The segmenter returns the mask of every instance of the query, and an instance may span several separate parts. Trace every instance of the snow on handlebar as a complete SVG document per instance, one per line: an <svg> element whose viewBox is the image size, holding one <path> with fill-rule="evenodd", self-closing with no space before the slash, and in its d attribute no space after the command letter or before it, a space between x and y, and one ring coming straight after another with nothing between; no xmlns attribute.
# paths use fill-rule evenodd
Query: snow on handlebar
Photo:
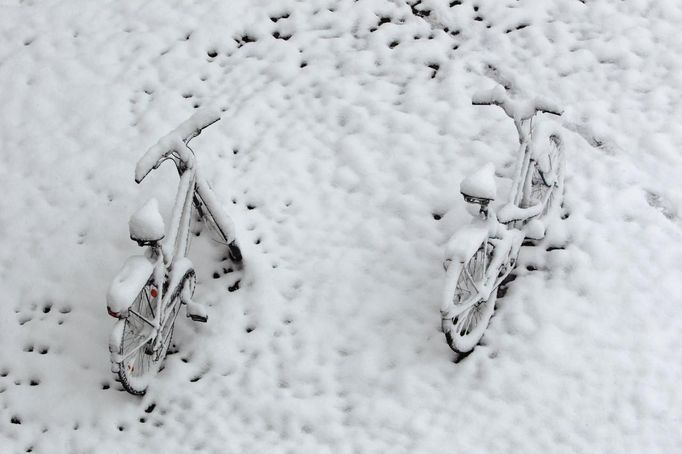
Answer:
<svg viewBox="0 0 682 454"><path fill-rule="evenodd" d="M204 108L197 112L167 135L163 137L144 154L137 164L135 174L135 182L140 183L152 169L157 168L163 161L171 156L175 152L180 160L189 164L191 157L191 152L187 146L190 140L199 135L203 129L220 120L220 109Z"/></svg>
<svg viewBox="0 0 682 454"><path fill-rule="evenodd" d="M472 104L477 105L496 105L503 106L510 101L505 92L502 86L497 85L493 88L488 90L480 91L474 94L472 98Z"/></svg>
<svg viewBox="0 0 682 454"><path fill-rule="evenodd" d="M516 121L528 119L532 117L538 112L543 112L558 115L562 115L562 109L554 103L546 99L538 98L533 100L519 101L514 101L508 96L503 87L498 85L492 89L475 93L472 98L472 105L495 105L501 107L508 116Z"/></svg>

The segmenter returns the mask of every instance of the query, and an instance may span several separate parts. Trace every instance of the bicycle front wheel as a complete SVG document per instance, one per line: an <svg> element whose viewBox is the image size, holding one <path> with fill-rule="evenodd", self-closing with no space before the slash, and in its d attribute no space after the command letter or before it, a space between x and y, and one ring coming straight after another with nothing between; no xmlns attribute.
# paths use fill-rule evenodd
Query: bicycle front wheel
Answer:
<svg viewBox="0 0 682 454"><path fill-rule="evenodd" d="M442 330L451 349L458 353L469 353L480 341L494 312L496 299L497 289L493 289L487 299L481 298L478 290L483 287L493 254L493 247L486 239L479 247L474 254L462 262L453 262L448 269L446 277L446 296L448 303L441 311L442 319Z"/></svg>
<svg viewBox="0 0 682 454"><path fill-rule="evenodd" d="M544 147L543 151L536 154L536 158L531 161L531 166L528 170L526 183L523 188L520 207L525 208L541 204L543 208L537 219L543 221L556 213L562 202L564 187L564 172L565 162L561 137L559 133L554 132L547 135L545 139L540 138L533 141L538 145Z"/></svg>

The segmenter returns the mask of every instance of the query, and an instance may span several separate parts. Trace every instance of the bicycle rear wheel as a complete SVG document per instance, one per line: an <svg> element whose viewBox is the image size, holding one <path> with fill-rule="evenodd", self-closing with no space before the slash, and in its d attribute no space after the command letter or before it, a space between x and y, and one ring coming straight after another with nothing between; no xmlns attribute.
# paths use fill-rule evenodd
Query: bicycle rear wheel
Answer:
<svg viewBox="0 0 682 454"><path fill-rule="evenodd" d="M156 373L158 365L155 356L151 350L153 341L152 332L152 324L154 320L157 303L156 298L158 291L150 280L140 292L130 308L130 315L125 319L118 353L124 358L119 365L118 372L119 379L124 388L131 394L140 395L144 394L150 376Z"/></svg>
<svg viewBox="0 0 682 454"><path fill-rule="evenodd" d="M486 239L479 247L473 255L469 257L463 262L452 263L448 269L446 277L446 289L445 296L448 300L447 310L441 310L442 322L442 330L451 349L458 353L466 353L471 351L480 341L494 312L497 290L493 290L487 299L483 299L478 296L478 289L482 288L493 254L493 247ZM480 299L471 305L472 299Z"/></svg>
<svg viewBox="0 0 682 454"><path fill-rule="evenodd" d="M158 331L156 336L151 337L152 327L149 322L154 322L155 312L159 308L158 293L151 282L143 288L131 307L131 313L125 321L118 353L124 358L119 365L118 376L123 387L130 393L136 395L144 395L150 382L156 375L166 355L172 339L174 324L182 302L182 292L187 292L190 298L193 293L196 279L193 271L189 271L183 278L172 294L169 315L165 318L166 322ZM161 338L158 348L154 350L155 340Z"/></svg>

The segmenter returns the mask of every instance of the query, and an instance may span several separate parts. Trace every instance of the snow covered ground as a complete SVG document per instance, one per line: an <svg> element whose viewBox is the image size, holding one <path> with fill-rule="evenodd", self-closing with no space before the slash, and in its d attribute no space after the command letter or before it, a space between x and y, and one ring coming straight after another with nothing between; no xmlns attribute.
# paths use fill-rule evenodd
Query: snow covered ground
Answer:
<svg viewBox="0 0 682 454"><path fill-rule="evenodd" d="M429 453L673 453L682 451L682 300L679 281L682 270L682 42L679 38L682 4L672 0L425 0L413 8L400 0L274 0L106 2L0 0L0 184L0 452ZM105 295L112 277L136 247L128 238L128 216L152 195L168 215L178 178L169 164L137 186L132 179L136 161L148 147L202 105L226 107L222 120L194 141L202 169L236 223L245 258L244 270L225 273L213 243L200 236L190 255L198 268L197 299L210 304L209 324L198 325L182 317L176 325L176 351L143 399L124 393L109 371L107 340L113 321L105 312ZM457 187L465 174L492 161L501 176L509 175L515 149L513 124L498 109L471 106L472 93L499 81L528 94L551 97L564 107L568 162L564 213L544 247L528 248L479 348L456 364L439 328L443 244L468 219Z"/></svg>

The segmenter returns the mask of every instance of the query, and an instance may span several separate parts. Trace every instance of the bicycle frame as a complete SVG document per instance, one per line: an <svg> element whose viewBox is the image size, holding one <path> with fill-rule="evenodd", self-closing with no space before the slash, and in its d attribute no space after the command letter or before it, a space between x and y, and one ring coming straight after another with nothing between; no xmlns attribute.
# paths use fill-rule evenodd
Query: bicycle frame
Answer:
<svg viewBox="0 0 682 454"><path fill-rule="evenodd" d="M179 312L179 305L174 303L179 296L176 291L188 272L192 272L192 266L187 256L189 248L190 228L193 206L201 212L203 216L209 216L222 238L227 242L229 238L234 238L233 228L222 218L222 222L217 222L215 215L217 207L217 203L207 183L199 175L194 152L189 146L189 142L205 128L220 120L220 115L213 111L201 111L181 125L148 150L138 163L136 170L136 182L140 183L151 171L157 168L166 160L172 160L178 171L180 179L169 228L163 239L148 246L147 257L153 261L154 270L150 279L156 295L151 295L159 302L154 310L153 305L146 294L147 303L155 319L150 320L130 308L130 314L137 317L150 327L149 335L120 359L123 360L154 338L153 351L158 354L165 340L158 336L159 329L166 325L171 317L176 318Z"/></svg>
<svg viewBox="0 0 682 454"><path fill-rule="evenodd" d="M544 121L533 125L534 116L540 111L560 115L560 110L549 103L537 100L533 101L512 102L502 87L474 95L472 101L473 105L497 105L513 120L518 136L519 143L511 188L501 207L495 204L497 190L493 164L488 164L463 180L460 185L460 191L474 219L471 224L458 230L446 244L446 277L441 308L441 327L451 349L461 355L471 351L481 339L495 310L496 291L515 269L521 247L526 238L541 239L545 232L543 214L549 209L552 195L562 181L554 169L555 159L544 143L547 138L559 145L561 136L551 134Z"/></svg>
<svg viewBox="0 0 682 454"><path fill-rule="evenodd" d="M208 322L208 312L205 306L193 299L196 276L192 262L188 257L191 235L191 225L195 216L202 226L207 224L217 240L227 248L226 259L239 268L244 261L236 238L233 220L224 212L207 181L202 178L195 154L188 144L206 128L220 119L220 111L201 109L148 149L136 165L135 180L138 184L152 171L168 160L173 162L180 177L169 223L165 225L156 200L151 198L131 216L129 223L130 238L146 249L144 255L134 255L128 258L114 278L107 294L107 312L117 319L109 339L111 369L118 377L125 390L135 395L143 395L148 387L149 381L158 371L170 345L172 333L181 308L185 305L187 317L196 322Z"/></svg>
<svg viewBox="0 0 682 454"><path fill-rule="evenodd" d="M484 224L478 227L487 230L487 239L483 247L484 257L488 257L489 247L493 247L490 265L484 262L484 269L488 270L485 277L485 285L480 290L476 285L473 278L465 267L464 271L477 292L466 302L459 305L458 310L464 311L482 299L486 300L512 272L522 244L526 236L524 228L528 221L540 214L542 206L546 204L550 193L546 193L541 203L528 207L521 207L525 203L521 199L525 189L530 183L532 163L535 158L533 154L532 143L533 119L537 113L542 112L560 115L561 110L546 101L538 100L523 104L513 103L500 89L475 95L472 104L477 105L498 105L513 120L518 136L519 143L517 162L507 203L498 212L493 204L487 205L479 211L479 215ZM504 272L499 275L497 271L504 267Z"/></svg>

